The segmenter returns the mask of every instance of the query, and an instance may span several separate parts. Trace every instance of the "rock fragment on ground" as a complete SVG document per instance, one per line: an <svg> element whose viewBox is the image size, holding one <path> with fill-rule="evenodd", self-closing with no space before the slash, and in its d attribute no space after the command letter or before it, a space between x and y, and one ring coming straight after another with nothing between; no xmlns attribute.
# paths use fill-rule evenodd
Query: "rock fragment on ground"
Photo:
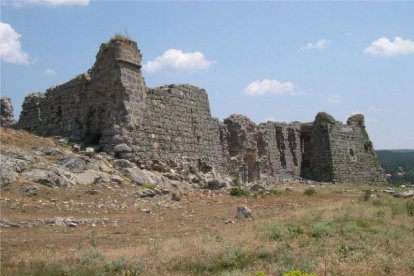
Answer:
<svg viewBox="0 0 414 276"><path fill-rule="evenodd" d="M251 218L252 216L252 210L246 206L242 205L238 207L236 217L238 219L244 219Z"/></svg>

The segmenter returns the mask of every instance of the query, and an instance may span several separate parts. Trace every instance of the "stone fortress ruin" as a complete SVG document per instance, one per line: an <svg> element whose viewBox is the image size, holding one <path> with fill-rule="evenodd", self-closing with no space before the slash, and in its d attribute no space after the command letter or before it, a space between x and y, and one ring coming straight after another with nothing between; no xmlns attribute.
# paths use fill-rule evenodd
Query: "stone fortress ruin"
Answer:
<svg viewBox="0 0 414 276"><path fill-rule="evenodd" d="M91 69L66 83L49 89L44 93L33 93L26 96L17 127L44 136L59 136L66 137L74 141L81 141L86 145L94 145L118 158L128 159L143 167L145 162L173 164L182 163L202 172L214 171L217 175L237 177L244 183L266 180L278 181L303 178L326 182L369 183L385 182L382 169L379 163L365 128L363 115L354 115L349 118L346 124L342 124L326 113L318 113L313 123L290 123L270 122L256 124L243 115L231 115L222 122L211 116L206 90L190 85L168 85L155 88L147 88L141 72L141 54L135 42L123 37L114 37L109 42L102 44Z"/></svg>

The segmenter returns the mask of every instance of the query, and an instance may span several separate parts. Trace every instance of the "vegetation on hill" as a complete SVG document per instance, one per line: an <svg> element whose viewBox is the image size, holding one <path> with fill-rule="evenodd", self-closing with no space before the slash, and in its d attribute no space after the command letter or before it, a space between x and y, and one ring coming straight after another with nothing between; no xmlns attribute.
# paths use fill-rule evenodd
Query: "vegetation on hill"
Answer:
<svg viewBox="0 0 414 276"><path fill-rule="evenodd" d="M389 181L392 183L400 183L409 182L414 184L414 150L378 150L376 152L380 162L386 173L391 174Z"/></svg>

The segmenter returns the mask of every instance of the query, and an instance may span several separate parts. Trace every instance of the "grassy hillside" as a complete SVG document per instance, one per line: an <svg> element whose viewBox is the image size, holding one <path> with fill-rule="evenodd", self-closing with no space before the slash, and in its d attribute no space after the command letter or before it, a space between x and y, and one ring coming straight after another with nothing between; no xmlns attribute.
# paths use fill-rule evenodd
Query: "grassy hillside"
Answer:
<svg viewBox="0 0 414 276"><path fill-rule="evenodd" d="M378 150L376 152L382 166L386 172L392 175L391 182L405 182L403 181L414 183L414 150Z"/></svg>

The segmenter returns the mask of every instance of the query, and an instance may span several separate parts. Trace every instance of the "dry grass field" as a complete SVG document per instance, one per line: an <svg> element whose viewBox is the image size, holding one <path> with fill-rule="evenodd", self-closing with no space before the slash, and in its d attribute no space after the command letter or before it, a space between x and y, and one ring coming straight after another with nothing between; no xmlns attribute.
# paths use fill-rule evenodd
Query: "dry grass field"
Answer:
<svg viewBox="0 0 414 276"><path fill-rule="evenodd" d="M286 185L281 185L271 193L255 193L245 196L230 196L228 192L213 193L185 190L180 191L181 201L175 201L168 195L142 199L134 195L138 188L130 183L97 185L83 185L57 189L39 185L39 193L34 196L21 195L21 188L28 183L18 181L2 188L0 197L1 219L16 222L58 217L91 218L109 218L109 222L74 226L40 225L29 228L1 227L1 275L280 275L296 269L319 275L414 275L414 199L400 199L379 191L382 187L351 185L317 185L311 189L306 183L291 183L292 191L285 191ZM245 205L253 210L253 219L235 220L238 205ZM2 132L2 143L24 146L29 141L14 135L8 140L9 133ZM375 198L364 198L364 188L377 190ZM51 139L40 139L30 143L53 144ZM92 195L84 192L95 188L97 194Z"/></svg>

